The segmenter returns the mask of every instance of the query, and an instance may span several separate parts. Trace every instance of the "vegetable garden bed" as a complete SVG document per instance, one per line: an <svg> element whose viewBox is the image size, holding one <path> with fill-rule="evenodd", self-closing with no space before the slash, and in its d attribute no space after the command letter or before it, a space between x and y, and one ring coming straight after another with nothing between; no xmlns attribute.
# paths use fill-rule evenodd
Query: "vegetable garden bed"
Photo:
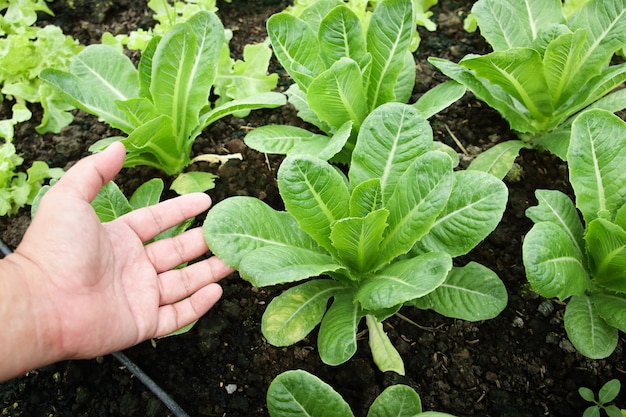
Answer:
<svg viewBox="0 0 626 417"><path fill-rule="evenodd" d="M293 346L273 347L261 334L261 317L268 303L292 284L255 288L235 274L223 281L224 298L187 333L142 344L124 352L191 416L267 416L265 396L269 384L278 374L291 369L303 369L323 379L342 395L357 416L365 416L371 403L388 386L401 383L413 387L422 399L423 408L464 416L580 416L589 404L579 396L578 387L586 386L596 391L611 378L626 382L625 338L622 332L616 350L606 359L588 359L576 351L566 335L564 325L564 303L539 296L529 287L522 259L522 242L533 223L525 214L526 209L537 204L535 189L559 190L574 199L566 164L551 153L522 148L514 166L517 175L505 177L509 199L502 219L494 232L467 254L453 259L456 267L474 261L496 272L508 290L508 306L494 319L474 322L447 318L429 310L406 307L384 322L384 329L404 361L406 375L380 371L372 360L366 335L359 333L357 354L338 367L323 364L317 351L317 330ZM92 360L57 363L0 385L2 416L160 416L169 413L164 404L111 355ZM283 156L260 153L247 147L242 139L253 128L271 124L310 127L297 117L294 107L283 106L273 109L255 110L243 119L228 116L210 125L194 142L191 155L241 153L243 157L222 163L196 162L191 169L219 175L214 189L208 191L215 204L231 196L256 196L276 210L285 209L278 191L277 172ZM487 54L491 49L478 32L468 34L462 25L474 1L442 0L431 9L437 28L433 33L420 27L421 42L414 55L417 62L416 82L410 103L447 78L427 61L430 56L457 62L468 53ZM435 140L445 143L459 154L461 168L466 168L474 156L498 143L519 139L498 113L468 92L458 101L430 119ZM37 106L32 106L33 120L16 125L14 144L28 166L39 159L51 166L65 168L89 152L88 148L100 139L120 133L78 110L73 123L59 134L40 135L34 131L43 114ZM124 33L152 24L140 2L120 2L108 7L98 2L80 2L72 12L56 1L49 4L58 17L46 19L85 44L98 43L103 32ZM266 19L290 5L287 1L234 0L230 3L218 2L218 15L225 27L234 31L230 45L233 58L242 58L244 45L264 41ZM143 182L155 177L164 178L167 190L173 179L153 168L136 167L124 169L115 181L128 197ZM25 207L13 216L0 217L0 239L12 249L18 244L31 216ZM284 91L293 82L274 57L269 69L279 74L278 91ZM615 403L626 409L626 388ZM0 115L8 118L10 108L5 100Z"/></svg>

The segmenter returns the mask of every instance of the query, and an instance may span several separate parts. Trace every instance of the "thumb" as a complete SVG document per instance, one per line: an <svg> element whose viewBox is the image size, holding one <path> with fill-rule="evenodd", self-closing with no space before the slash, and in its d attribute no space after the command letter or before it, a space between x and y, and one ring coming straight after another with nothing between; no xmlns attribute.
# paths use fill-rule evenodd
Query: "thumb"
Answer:
<svg viewBox="0 0 626 417"><path fill-rule="evenodd" d="M123 165L126 153L124 145L120 142L113 142L103 151L99 153L85 157L79 161L64 174L61 179L49 190L64 193L73 194L90 203L103 186L114 178L121 169Z"/></svg>

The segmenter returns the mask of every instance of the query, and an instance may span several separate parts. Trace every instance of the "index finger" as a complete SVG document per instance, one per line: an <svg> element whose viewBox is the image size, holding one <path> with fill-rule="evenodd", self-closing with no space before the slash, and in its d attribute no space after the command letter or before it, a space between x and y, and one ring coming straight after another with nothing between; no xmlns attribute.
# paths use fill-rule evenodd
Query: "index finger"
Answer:
<svg viewBox="0 0 626 417"><path fill-rule="evenodd" d="M123 222L129 226L143 242L153 238L160 233L178 224L207 210L211 204L211 200L209 196L203 193L192 193L167 200L155 205L135 210L120 217L112 222Z"/></svg>

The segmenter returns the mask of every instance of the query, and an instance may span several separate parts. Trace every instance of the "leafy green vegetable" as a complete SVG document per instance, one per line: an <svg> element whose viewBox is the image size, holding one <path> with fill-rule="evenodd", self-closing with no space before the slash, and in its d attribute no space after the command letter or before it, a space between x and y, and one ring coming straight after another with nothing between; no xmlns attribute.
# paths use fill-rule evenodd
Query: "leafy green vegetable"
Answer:
<svg viewBox="0 0 626 417"><path fill-rule="evenodd" d="M25 109L25 102L41 103L44 113L41 123L35 130L40 133L54 132L58 133L62 127L66 126L74 119L67 111L73 108L63 101L46 85L37 77L44 68L68 69L70 60L83 48L72 37L64 35L61 29L53 24L41 28L34 26L39 11L52 15L44 0L23 0L21 1L5 1L0 3L0 11L5 10L4 15L0 15L0 81L2 95L14 101L18 109ZM0 137L11 140L13 136L13 127L16 123L31 119L31 115L24 117L25 112L18 116L15 112L11 119L1 121Z"/></svg>
<svg viewBox="0 0 626 417"><path fill-rule="evenodd" d="M422 26L430 31L434 31L436 27L435 23L430 20L433 12L427 11L437 4L439 0L412 0L412 3L416 25ZM359 18L364 24L364 29L367 30L367 26L373 11L382 0L343 0L346 6L350 8ZM298 17L304 16L311 19L312 9L305 10L310 6L316 2L316 0L295 0L293 5L285 9L285 12ZM415 51L419 45L420 39L416 26L414 26L411 41L410 50ZM338 4L338 2L332 2L332 4Z"/></svg>
<svg viewBox="0 0 626 417"><path fill-rule="evenodd" d="M268 412L271 417L281 417L285 416L300 417L347 417L354 416L349 406L335 390L317 377L302 370L291 370L278 375L272 382L268 390L267 397ZM454 417L450 414L438 412L422 412L422 406L420 397L413 389L405 385L392 385L384 390L371 405L367 417Z"/></svg>
<svg viewBox="0 0 626 417"><path fill-rule="evenodd" d="M580 353L591 358L603 358L609 356L617 345L619 330L626 331L626 233L626 179L622 174L622 168L626 160L626 123L606 110L595 109L584 112L574 120L568 155L570 178L576 197L576 205L562 192L554 190L536 190L538 205L527 210L527 215L535 224L524 239L523 256L527 277L533 289L545 297L557 297L562 300L569 299L564 316L565 328L572 343ZM581 212L584 224L580 220L576 208Z"/></svg>
<svg viewBox="0 0 626 417"><path fill-rule="evenodd" d="M50 168L44 161L36 161L24 172L19 172L15 170L23 164L23 158L17 154L14 146L10 141L0 144L0 216L15 214L21 207L32 204L43 184L46 179L58 179L63 173L62 168Z"/></svg>
<svg viewBox="0 0 626 417"><path fill-rule="evenodd" d="M110 125L123 131L128 137L111 137L98 142L90 149L98 151L117 139L125 144L128 153L124 166L146 165L160 169L169 175L180 174L191 162L191 148L197 136L210 124L223 117L256 109L277 107L285 103L284 96L278 93L267 92L257 94L254 88L247 89L254 95L212 105L208 99L214 86L224 39L224 29L218 17L213 12L199 12L185 22L176 25L161 38L154 38L143 53L138 70L122 52L105 45L89 45L73 60L69 72L45 69L40 76L56 88L75 106L99 117ZM199 181L197 172L193 182L211 184L212 174L204 173L206 179ZM250 78L247 83L254 84Z"/></svg>
<svg viewBox="0 0 626 417"><path fill-rule="evenodd" d="M482 35L493 48L493 52L482 56L468 55L457 64L438 58L429 58L430 62L451 78L463 84L479 98L495 109L507 120L522 142L518 147L544 148L566 160L571 123L578 113L587 108L602 108L613 112L626 108L626 90L612 91L626 80L626 64L609 65L614 53L626 46L626 0L589 0L566 20L561 0L530 0L523 2L515 0L478 0L472 9ZM511 144L504 143L495 146L482 157L481 166L499 166L498 158L506 154L509 167L513 163L501 147L512 151Z"/></svg>
<svg viewBox="0 0 626 417"><path fill-rule="evenodd" d="M273 15L267 22L268 34L278 60L295 82L286 93L303 120L317 126L324 134L313 135L307 130L290 126L264 126L251 131L245 138L246 145L262 152L286 154L303 153L317 155L323 150L324 159L333 158L344 162L348 162L359 130L366 117L377 107L388 102L407 102L411 96L415 78L415 62L410 49L412 33L415 29L414 8L411 0L384 0L379 2L372 13L365 13L363 1L360 13L357 6L348 6L341 0L325 0L312 3L297 16L286 12ZM442 94L430 98L432 107L443 108L460 97L466 89L456 83L447 84L453 91L452 97ZM451 101L442 104L442 99Z"/></svg>
<svg viewBox="0 0 626 417"><path fill-rule="evenodd" d="M404 373L404 364L380 324L406 303L433 309L447 316L479 321L495 316L506 306L506 289L494 272L476 263L453 268L452 258L466 253L486 237L499 222L507 201L507 190L502 182L489 174L476 171L454 171L455 161L433 142L431 129L426 119L412 106L399 103L387 103L374 110L363 122L352 156L348 177L324 160L308 155L289 155L282 163L278 173L278 186L287 211L276 211L258 200L248 197L233 197L220 202L209 212L203 227L209 247L227 264L239 270L242 277L257 287L292 282L325 275L329 278L312 279L289 289L269 303L262 320L262 331L268 342L278 346L290 345L302 339L321 322L318 337L319 354L325 363L336 365L347 361L357 350L356 336L361 318L366 317L373 359L381 369Z"/></svg>

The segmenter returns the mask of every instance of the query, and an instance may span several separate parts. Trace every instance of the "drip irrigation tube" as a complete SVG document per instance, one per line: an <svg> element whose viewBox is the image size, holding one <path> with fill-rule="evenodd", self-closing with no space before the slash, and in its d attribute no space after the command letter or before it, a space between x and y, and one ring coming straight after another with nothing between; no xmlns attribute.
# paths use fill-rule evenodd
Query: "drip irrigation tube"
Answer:
<svg viewBox="0 0 626 417"><path fill-rule="evenodd" d="M152 392L174 415L176 417L189 417L189 415L157 384L130 359L126 355L121 352L116 352L111 355L120 362L124 366ZM10 255L12 252L10 248L0 239L0 252L2 255L0 258Z"/></svg>

